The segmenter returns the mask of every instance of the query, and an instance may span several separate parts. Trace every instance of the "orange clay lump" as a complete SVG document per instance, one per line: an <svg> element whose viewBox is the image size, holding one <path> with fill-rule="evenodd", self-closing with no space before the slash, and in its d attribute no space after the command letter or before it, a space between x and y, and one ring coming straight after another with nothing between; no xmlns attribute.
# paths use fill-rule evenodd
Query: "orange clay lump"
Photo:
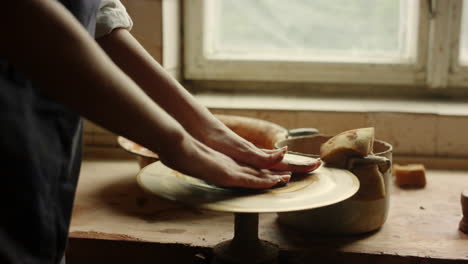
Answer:
<svg viewBox="0 0 468 264"><path fill-rule="evenodd" d="M420 164L415 164L401 165L395 164L393 167L393 173L395 177L396 184L401 187L405 187L420 188L425 187L426 184L425 169L424 165Z"/></svg>

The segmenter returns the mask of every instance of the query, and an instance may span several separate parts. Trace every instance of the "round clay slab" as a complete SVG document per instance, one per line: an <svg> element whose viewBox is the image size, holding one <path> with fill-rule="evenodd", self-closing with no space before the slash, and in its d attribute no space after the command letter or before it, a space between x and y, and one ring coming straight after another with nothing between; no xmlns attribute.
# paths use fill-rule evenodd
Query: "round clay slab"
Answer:
<svg viewBox="0 0 468 264"><path fill-rule="evenodd" d="M201 180L182 174L167 167L159 161L142 169L137 176L137 180L140 186L151 193L164 198L197 207L210 210L228 212L259 213L296 211L321 207L337 203L350 197L359 190L359 180L349 171L321 166L322 167L306 175L293 175L290 183L285 186L264 190L254 190L235 188L224 188L208 184ZM305 158L300 156L288 154L286 158L299 160Z"/></svg>

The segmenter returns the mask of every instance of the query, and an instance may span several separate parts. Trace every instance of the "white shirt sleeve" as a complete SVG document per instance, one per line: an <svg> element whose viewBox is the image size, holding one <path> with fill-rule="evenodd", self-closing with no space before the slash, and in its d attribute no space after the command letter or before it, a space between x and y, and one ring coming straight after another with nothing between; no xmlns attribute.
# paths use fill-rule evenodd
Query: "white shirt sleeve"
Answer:
<svg viewBox="0 0 468 264"><path fill-rule="evenodd" d="M127 12L123 4L118 0L102 0L99 9L96 19L96 26L95 39L106 35L110 33L117 28L125 28L131 30L133 23L132 19Z"/></svg>

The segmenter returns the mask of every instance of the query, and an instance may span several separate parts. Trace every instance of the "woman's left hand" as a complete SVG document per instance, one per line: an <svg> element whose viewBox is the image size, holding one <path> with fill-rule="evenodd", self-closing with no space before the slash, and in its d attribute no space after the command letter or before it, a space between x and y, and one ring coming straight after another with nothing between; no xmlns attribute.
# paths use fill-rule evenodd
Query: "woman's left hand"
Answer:
<svg viewBox="0 0 468 264"><path fill-rule="evenodd" d="M282 171L290 171L293 173L304 173L312 171L316 169L320 166L321 162L320 160L311 158L310 160L302 161L301 162L284 159L284 155L287 153L287 148L276 149L272 150L260 149L250 142L239 136L223 124L221 122L213 124L215 126L205 130L205 132L201 141L210 147L230 157L239 162L255 168Z"/></svg>

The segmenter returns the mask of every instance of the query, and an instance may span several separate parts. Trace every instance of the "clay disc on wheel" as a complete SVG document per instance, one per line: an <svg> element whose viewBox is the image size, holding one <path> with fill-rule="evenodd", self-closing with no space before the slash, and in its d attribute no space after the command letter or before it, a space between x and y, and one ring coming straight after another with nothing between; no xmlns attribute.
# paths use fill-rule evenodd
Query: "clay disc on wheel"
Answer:
<svg viewBox="0 0 468 264"><path fill-rule="evenodd" d="M250 213L283 212L309 209L321 207L337 203L350 197L359 190L359 181L353 174L346 170L326 167L322 166L318 169L306 175L293 175L290 182L285 186L262 190L252 190L236 188L225 188L211 185L203 181L178 172L167 167L159 161L142 169L137 176L138 184L147 191L161 197L205 209L217 211ZM299 160L307 157L287 154L286 158Z"/></svg>

